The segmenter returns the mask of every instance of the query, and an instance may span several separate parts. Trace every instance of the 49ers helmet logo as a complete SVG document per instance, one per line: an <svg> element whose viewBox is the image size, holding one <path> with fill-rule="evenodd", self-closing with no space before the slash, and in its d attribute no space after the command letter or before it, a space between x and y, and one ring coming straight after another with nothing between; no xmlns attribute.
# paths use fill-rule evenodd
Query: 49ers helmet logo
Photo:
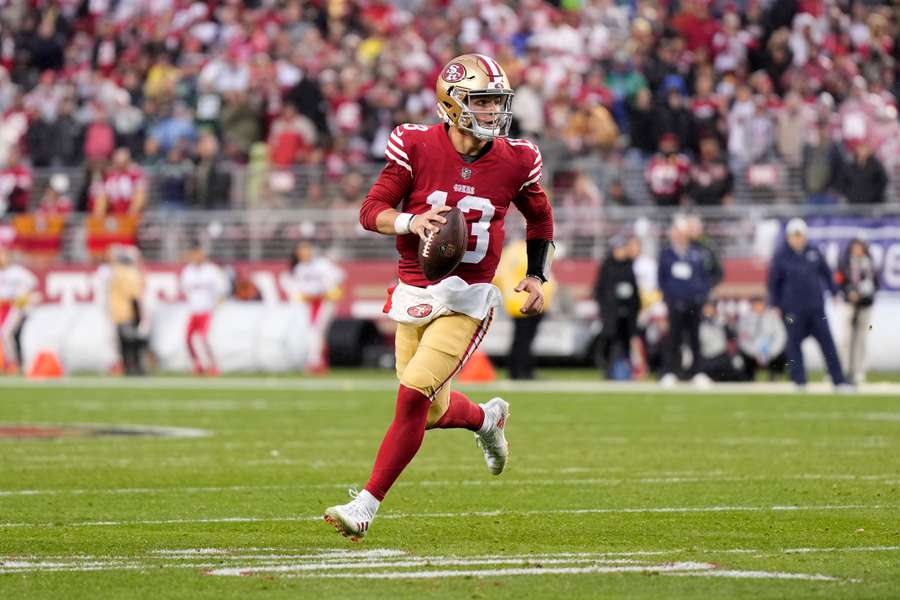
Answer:
<svg viewBox="0 0 900 600"><path fill-rule="evenodd" d="M455 83L460 81L466 76L466 69L462 64L454 62L447 65L442 74L442 79L450 83Z"/></svg>
<svg viewBox="0 0 900 600"><path fill-rule="evenodd" d="M431 314L433 307L428 304L420 304L408 308L407 311L408 315L415 318L424 318Z"/></svg>

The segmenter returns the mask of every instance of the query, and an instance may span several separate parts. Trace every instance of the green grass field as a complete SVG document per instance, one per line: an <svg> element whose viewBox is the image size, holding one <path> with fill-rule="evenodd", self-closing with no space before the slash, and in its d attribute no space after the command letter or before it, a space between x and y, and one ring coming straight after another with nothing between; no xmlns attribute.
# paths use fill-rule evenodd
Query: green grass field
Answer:
<svg viewBox="0 0 900 600"><path fill-rule="evenodd" d="M504 392L512 411L508 432L512 456L506 473L490 477L469 431L430 431L419 454L388 497L366 540L354 545L320 520L323 507L346 500L348 487L362 485L393 408L392 380L384 377L349 378L339 374L327 380L276 379L195 381L170 378L138 382L82 380L51 386L7 382L0 386L0 428L36 424L145 425L201 429L209 436L178 438L80 436L40 439L0 438L0 598L343 598L347 597L580 598L900 598L900 398L886 396L677 394L580 391L567 379L564 393L525 388ZM477 402L489 399L490 389L470 393Z"/></svg>

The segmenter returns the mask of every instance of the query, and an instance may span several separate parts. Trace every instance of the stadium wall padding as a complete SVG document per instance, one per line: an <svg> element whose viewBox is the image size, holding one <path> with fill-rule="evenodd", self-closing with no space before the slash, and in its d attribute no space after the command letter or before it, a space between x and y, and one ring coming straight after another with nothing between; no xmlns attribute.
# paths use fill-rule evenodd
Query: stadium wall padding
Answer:
<svg viewBox="0 0 900 600"><path fill-rule="evenodd" d="M255 302L225 302L219 306L213 317L209 334L209 340L217 365L222 372L283 372L299 370L305 361L308 344L306 334L309 317L307 308L300 304L267 304ZM118 342L114 328L107 318L102 305L91 303L41 305L31 312L22 330L22 347L25 364L29 364L39 351L50 350L57 353L67 373L81 372L107 373L118 359ZM183 303L158 303L151 310L150 347L156 357L158 367L164 371L190 372L191 366L185 335L189 314L187 305Z"/></svg>

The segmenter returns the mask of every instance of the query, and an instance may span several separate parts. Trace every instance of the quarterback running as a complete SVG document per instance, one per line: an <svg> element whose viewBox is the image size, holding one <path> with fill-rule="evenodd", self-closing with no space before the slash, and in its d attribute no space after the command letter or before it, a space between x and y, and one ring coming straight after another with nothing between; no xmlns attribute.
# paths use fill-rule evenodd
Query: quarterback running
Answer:
<svg viewBox="0 0 900 600"><path fill-rule="evenodd" d="M538 148L528 140L508 139L513 93L503 68L489 56L468 53L452 59L443 69L436 82L437 111L443 122L432 126L405 124L393 129L385 151L387 162L360 209L360 222L366 229L395 237L399 256L399 282L391 291L384 311L396 322L396 370L400 382L394 418L383 439L366 486L348 503L327 508L323 517L342 534L356 541L367 533L386 494L420 448L426 429L466 429L474 432L490 472L496 476L503 472L509 454L505 432L510 405L499 397L478 405L458 391L451 391L451 381L478 346L490 326L494 308L500 303L499 290L491 284L504 242L504 219L512 203L525 218L528 261L527 273L516 289L528 295L521 308L523 314L538 314L543 308L542 286L548 277L553 248L553 223L550 203L541 185L542 159ZM468 231L468 246L457 269L439 281L428 281L418 261L419 238L425 239L448 221L441 215L453 206L463 213Z"/></svg>

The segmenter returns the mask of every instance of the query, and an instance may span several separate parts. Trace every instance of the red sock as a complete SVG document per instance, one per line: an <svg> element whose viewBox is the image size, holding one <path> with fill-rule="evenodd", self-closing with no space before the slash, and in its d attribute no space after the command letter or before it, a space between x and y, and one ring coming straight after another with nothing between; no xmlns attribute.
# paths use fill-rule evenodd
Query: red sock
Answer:
<svg viewBox="0 0 900 600"><path fill-rule="evenodd" d="M424 436L430 402L427 397L415 390L401 385L398 393L394 420L387 431L378 452L369 482L364 488L381 501L393 484L418 451Z"/></svg>
<svg viewBox="0 0 900 600"><path fill-rule="evenodd" d="M484 411L480 406L472 402L463 394L457 391L451 391L448 409L433 427L435 428L464 428L472 431L476 431L480 429L484 420Z"/></svg>

